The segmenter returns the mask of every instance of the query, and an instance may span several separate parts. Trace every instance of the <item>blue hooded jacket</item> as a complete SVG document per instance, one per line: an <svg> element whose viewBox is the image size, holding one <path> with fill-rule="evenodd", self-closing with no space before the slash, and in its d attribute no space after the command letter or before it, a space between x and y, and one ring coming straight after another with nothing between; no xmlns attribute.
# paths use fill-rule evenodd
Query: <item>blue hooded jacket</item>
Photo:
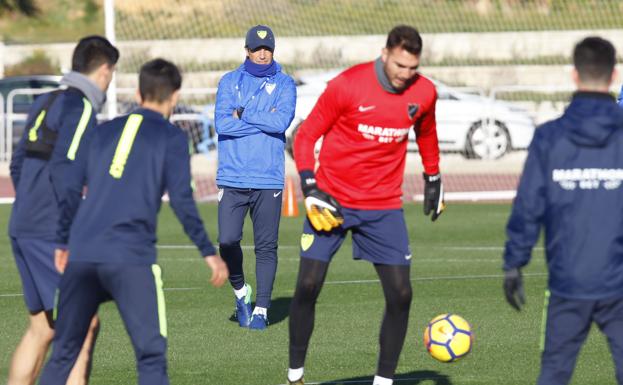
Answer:
<svg viewBox="0 0 623 385"><path fill-rule="evenodd" d="M529 262L532 248L538 239L541 226L545 228L545 246L549 275L549 288L551 293L561 297L592 300L623 296L623 205L623 111L608 94L578 92L561 118L546 123L537 129L530 147L507 228L507 239L504 256L504 269L520 268Z"/></svg>
<svg viewBox="0 0 623 385"><path fill-rule="evenodd" d="M619 94L618 98L617 102L618 100L619 105L623 107L623 85Z"/></svg>
<svg viewBox="0 0 623 385"><path fill-rule="evenodd" d="M225 74L219 83L216 99L215 126L218 137L218 158L217 185L238 188L271 189L282 189L284 184L285 155L285 132L294 117L296 102L296 86L292 78L281 72L281 68L276 62L277 70L275 74L269 77L256 77L246 71L243 64L234 71ZM245 108L240 120L232 116L233 111L241 107Z"/></svg>

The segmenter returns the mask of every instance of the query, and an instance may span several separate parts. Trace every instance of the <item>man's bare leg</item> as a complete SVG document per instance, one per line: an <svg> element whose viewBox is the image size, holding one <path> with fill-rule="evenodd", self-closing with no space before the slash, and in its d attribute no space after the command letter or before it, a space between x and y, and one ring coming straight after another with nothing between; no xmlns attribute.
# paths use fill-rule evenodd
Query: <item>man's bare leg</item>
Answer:
<svg viewBox="0 0 623 385"><path fill-rule="evenodd" d="M97 315L93 317L88 332L79 355L74 365L67 381L67 385L87 385L89 380L92 366L92 358L96 341L99 331L99 319Z"/></svg>
<svg viewBox="0 0 623 385"><path fill-rule="evenodd" d="M7 385L30 385L34 384L40 372L48 350L54 335L54 331L51 327L46 312L42 311L35 314L29 315L30 323L25 333L14 351L10 365Z"/></svg>
<svg viewBox="0 0 623 385"><path fill-rule="evenodd" d="M20 342L16 348L11 361L7 385L33 385L38 377L54 335L54 331L50 326L50 322L47 313L43 311L30 316L30 324ZM68 378L67 385L84 385L88 384L92 362L92 356L97 335L99 331L99 321L96 315L92 321L80 354Z"/></svg>

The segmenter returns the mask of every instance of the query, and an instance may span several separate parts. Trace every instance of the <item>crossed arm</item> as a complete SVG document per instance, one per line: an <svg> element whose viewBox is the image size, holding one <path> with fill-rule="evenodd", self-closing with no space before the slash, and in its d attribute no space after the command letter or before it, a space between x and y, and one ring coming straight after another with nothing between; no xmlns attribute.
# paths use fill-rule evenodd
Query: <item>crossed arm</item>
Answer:
<svg viewBox="0 0 623 385"><path fill-rule="evenodd" d="M232 89L222 79L218 88L216 100L215 123L216 132L220 135L225 135L235 137L240 137L258 134L263 132L269 134L282 133L286 131L294 116L296 101L296 88L292 80L284 84L285 88L281 93L277 105L269 111L259 111L245 110L240 117L238 110L239 106L236 103L236 97Z"/></svg>

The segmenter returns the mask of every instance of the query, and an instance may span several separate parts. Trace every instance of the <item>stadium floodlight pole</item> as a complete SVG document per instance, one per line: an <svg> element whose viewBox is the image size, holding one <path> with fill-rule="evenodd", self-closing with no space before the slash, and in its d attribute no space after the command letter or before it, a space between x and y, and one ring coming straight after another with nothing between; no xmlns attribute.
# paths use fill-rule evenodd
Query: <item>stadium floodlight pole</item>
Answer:
<svg viewBox="0 0 623 385"><path fill-rule="evenodd" d="M114 6L114 0L105 0L104 4L105 22L105 30L106 38L114 45L116 45L115 25ZM117 103L116 80L116 74L113 72L113 78L107 91L107 103L108 107L107 116L109 120L117 116Z"/></svg>

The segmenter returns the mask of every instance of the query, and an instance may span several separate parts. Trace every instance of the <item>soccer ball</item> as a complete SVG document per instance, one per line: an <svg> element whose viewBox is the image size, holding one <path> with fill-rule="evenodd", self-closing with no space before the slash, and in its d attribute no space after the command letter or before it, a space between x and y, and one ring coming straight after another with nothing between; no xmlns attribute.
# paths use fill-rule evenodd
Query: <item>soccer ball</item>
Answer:
<svg viewBox="0 0 623 385"><path fill-rule="evenodd" d="M437 360L443 362L453 362L467 355L471 350L474 338L469 323L461 317L455 314L441 314L433 319L428 323L424 333L424 343L430 355Z"/></svg>

